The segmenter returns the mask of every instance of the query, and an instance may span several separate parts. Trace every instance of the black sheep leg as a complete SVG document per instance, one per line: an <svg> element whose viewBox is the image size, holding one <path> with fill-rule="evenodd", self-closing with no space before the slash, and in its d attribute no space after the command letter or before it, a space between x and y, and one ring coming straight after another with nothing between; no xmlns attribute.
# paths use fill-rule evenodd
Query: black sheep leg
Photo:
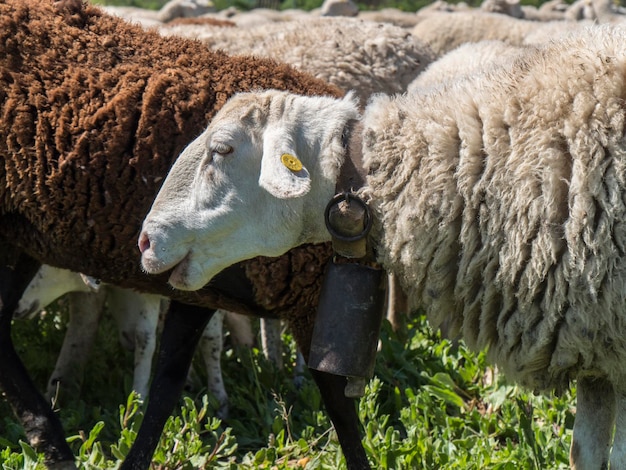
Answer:
<svg viewBox="0 0 626 470"><path fill-rule="evenodd" d="M200 338L205 327L215 311L204 308L191 306L172 301L164 322L157 360L156 368L149 392L147 408L135 441L120 469L125 470L144 470L148 468L166 422L173 411L181 395L193 356Z"/></svg>
<svg viewBox="0 0 626 470"><path fill-rule="evenodd" d="M0 244L0 388L20 421L30 444L45 455L46 464L51 468L74 468L74 456L65 439L65 435L60 421L30 378L26 369L16 352L11 338L11 329L13 313L24 290L39 268L40 263L23 254L18 255L13 247L4 243Z"/></svg>
<svg viewBox="0 0 626 470"><path fill-rule="evenodd" d="M354 399L346 397L344 391L347 378L312 369L309 369L320 391L327 412L335 428L349 470L370 470L370 466L361 441L360 423L356 408L356 403Z"/></svg>

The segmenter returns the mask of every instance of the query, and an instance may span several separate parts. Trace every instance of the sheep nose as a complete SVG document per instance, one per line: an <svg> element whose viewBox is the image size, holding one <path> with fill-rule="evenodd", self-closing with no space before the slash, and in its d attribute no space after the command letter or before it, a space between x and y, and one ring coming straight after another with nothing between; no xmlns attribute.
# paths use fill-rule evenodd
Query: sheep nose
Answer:
<svg viewBox="0 0 626 470"><path fill-rule="evenodd" d="M148 236L144 231L140 235L138 242L138 246L141 253L143 254L146 250L150 249L151 245L150 240Z"/></svg>

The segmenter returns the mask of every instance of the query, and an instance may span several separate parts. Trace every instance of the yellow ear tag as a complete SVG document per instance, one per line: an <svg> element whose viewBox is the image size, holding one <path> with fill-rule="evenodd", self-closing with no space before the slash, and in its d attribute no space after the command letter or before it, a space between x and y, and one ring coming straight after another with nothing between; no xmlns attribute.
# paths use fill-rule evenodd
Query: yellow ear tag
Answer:
<svg viewBox="0 0 626 470"><path fill-rule="evenodd" d="M285 167L294 172L300 172L303 168L302 162L295 156L290 154L282 154L281 157L281 161Z"/></svg>

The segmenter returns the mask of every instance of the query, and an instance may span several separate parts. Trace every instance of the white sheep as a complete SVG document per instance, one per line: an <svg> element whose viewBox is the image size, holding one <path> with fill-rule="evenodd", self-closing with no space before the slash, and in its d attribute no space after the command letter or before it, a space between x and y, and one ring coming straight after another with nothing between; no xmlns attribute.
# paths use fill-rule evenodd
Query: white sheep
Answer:
<svg viewBox="0 0 626 470"><path fill-rule="evenodd" d="M566 8L563 7L564 3L560 0L558 6L553 3L544 6L542 3L541 8L530 5L522 5L519 0L484 0L479 7L480 11L503 14L516 18L534 21L560 21L565 19L565 12Z"/></svg>
<svg viewBox="0 0 626 470"><path fill-rule="evenodd" d="M524 14L521 4L519 0L483 0L479 7L481 11L495 13L504 14L516 18L523 18Z"/></svg>
<svg viewBox="0 0 626 470"><path fill-rule="evenodd" d="M131 22L139 24L145 27L152 27L164 23L169 22L177 18L195 18L217 11L211 0L170 0L161 7L158 11L142 8L130 6L117 6L109 5L100 7L109 14L123 18Z"/></svg>
<svg viewBox="0 0 626 470"><path fill-rule="evenodd" d="M161 297L153 294L140 294L130 290L102 284L80 274L47 265L43 265L25 290L16 310L15 317L25 317L34 315L60 297L68 293L74 294L69 299L69 321L62 347L54 370L49 380L46 394L48 399L55 397L60 389L69 388L74 393L80 386L85 365L93 344L105 302L116 320L122 345L135 353L133 389L143 397L147 395L152 359L156 344L156 331L161 305Z"/></svg>
<svg viewBox="0 0 626 470"><path fill-rule="evenodd" d="M312 14L300 9L290 9L280 10L260 7L249 10L240 10L235 7L230 7L211 14L207 13L200 18L211 18L227 20L241 28L257 27L263 24L270 24L276 22L287 22L299 18L310 18Z"/></svg>
<svg viewBox="0 0 626 470"><path fill-rule="evenodd" d="M383 8L375 10L363 10L358 13L358 18L367 21L392 24L393 25L404 28L412 28L419 20L415 12L409 12L400 10L396 8Z"/></svg>
<svg viewBox="0 0 626 470"><path fill-rule="evenodd" d="M320 16L334 16L353 17L358 15L359 11L359 7L354 1L350 0L324 0L324 1L320 8Z"/></svg>
<svg viewBox="0 0 626 470"><path fill-rule="evenodd" d="M545 30L553 34L565 31L570 32L579 27L578 22L562 21L544 21L540 22L516 18L506 15L484 12L476 10L452 12L430 11L418 12L418 16L424 18L410 31L421 41L430 47L435 55L439 57L465 43L487 40L499 40L511 45L519 46L526 43L525 39L528 35Z"/></svg>
<svg viewBox="0 0 626 470"><path fill-rule="evenodd" d="M561 390L577 380L577 411L570 457L572 469L597 470L609 468L613 470L626 469L626 318L623 307L626 295L626 105L626 32L617 27L597 26L543 46L530 47L505 66L466 76L449 87L391 97L380 94L371 100L361 117L354 96L342 99L304 97L279 91L239 94L225 105L198 139L191 143L175 163L144 222L139 241L144 269L153 274L172 268L168 282L180 289L198 289L227 265L258 254L277 255L298 244L328 240L323 215L344 161L357 159L359 145L346 146L344 136L361 120L362 130L353 133L360 143L368 182L359 192L368 200L374 224L370 241L380 263L399 278L413 306L424 306L434 326L448 319L474 350L487 348L488 356L511 379L536 391Z"/></svg>
<svg viewBox="0 0 626 470"><path fill-rule="evenodd" d="M199 39L213 49L219 49L231 54L245 54L276 59L309 73L344 90L355 89L364 104L370 95L377 92L396 93L405 91L408 85L433 59L433 54L427 46L405 29L389 24L371 22L353 18L314 17L304 20L297 20L264 24L257 26L231 28L178 25L161 27L160 32L164 35L179 35Z"/></svg>
<svg viewBox="0 0 626 470"><path fill-rule="evenodd" d="M47 386L46 398L52 399L67 388L76 393L82 381L83 371L93 344L102 313L105 308L113 315L119 331L119 340L125 348L134 352L133 390L143 398L147 397L159 321L166 299L158 295L142 293L99 282L87 276L64 269L43 265L25 290L16 310L15 317L31 317L62 296L69 294L69 320L61 351ZM254 340L249 318L232 312L217 310L205 328L199 346L208 376L207 388L217 399L219 406L217 416L223 419L228 416L228 395L224 385L221 366L221 356L223 348L223 324L227 316L231 332L238 346L252 347ZM274 347L269 342L267 348Z"/></svg>
<svg viewBox="0 0 626 470"><path fill-rule="evenodd" d="M212 48L223 50L231 54L248 54L279 59L345 90L354 90L364 104L373 93L399 93L405 91L412 80L422 75L434 58L430 49L401 27L388 24L349 18L309 18L305 20L286 21L243 28L226 28L208 25L179 25L165 26L159 31L166 36L177 35L199 39ZM279 349L279 324L270 325L271 320L261 320L264 355L280 368ZM389 278L389 293L395 293L388 301L387 317L397 332L402 324L401 314L407 313L404 307L405 302L400 288L394 285L394 279ZM275 337L268 341L269 334Z"/></svg>
<svg viewBox="0 0 626 470"><path fill-rule="evenodd" d="M509 60L511 56L521 51L521 46L514 46L498 40L486 40L477 42L465 43L452 50L433 62L409 84L406 91L410 92L432 86L439 86L445 83L453 82L463 75L470 74L503 61Z"/></svg>

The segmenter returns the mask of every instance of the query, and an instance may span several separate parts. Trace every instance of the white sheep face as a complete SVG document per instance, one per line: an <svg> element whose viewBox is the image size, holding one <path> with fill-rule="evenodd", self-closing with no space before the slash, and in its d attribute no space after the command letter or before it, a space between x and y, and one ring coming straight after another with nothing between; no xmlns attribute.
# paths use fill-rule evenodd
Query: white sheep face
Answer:
<svg viewBox="0 0 626 470"><path fill-rule="evenodd" d="M184 290L200 289L215 275L230 265L259 255L277 256L300 244L321 242L329 239L323 224L323 210L328 200L333 194L335 182L345 152L342 143L342 133L347 122L358 117L356 101L352 94L341 100L325 97L305 97L272 90L260 93L244 93L237 95L224 105L203 134L188 146L172 168L144 222L139 241L143 267L148 273L157 274L173 268L169 281L173 287Z"/></svg>

